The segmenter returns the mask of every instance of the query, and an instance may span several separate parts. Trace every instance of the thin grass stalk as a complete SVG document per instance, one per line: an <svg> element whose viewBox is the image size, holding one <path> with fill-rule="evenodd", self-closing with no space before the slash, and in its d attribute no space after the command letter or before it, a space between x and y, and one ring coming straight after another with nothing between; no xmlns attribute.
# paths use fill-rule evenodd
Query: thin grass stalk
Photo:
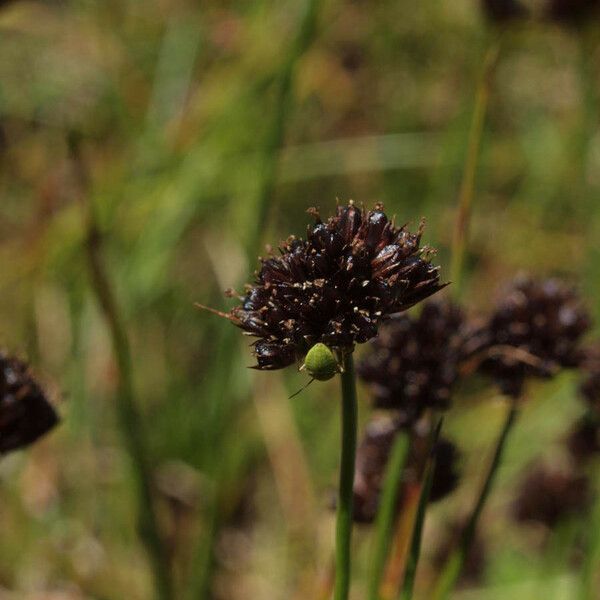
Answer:
<svg viewBox="0 0 600 600"><path fill-rule="evenodd" d="M593 144L593 138L597 130L598 114L598 93L596 87L594 52L596 48L599 31L596 23L590 23L579 32L578 38L579 46L578 58L579 88L581 99L580 110L581 120L577 134L576 146L573 158L573 162L577 170L577 179L575 183L579 190L584 206L588 205L589 201L586 197L586 191L588 186L587 177L590 164L590 155Z"/></svg>
<svg viewBox="0 0 600 600"><path fill-rule="evenodd" d="M285 132L285 126L290 109L295 67L315 36L318 11L320 0L309 0L295 41L275 80L276 90L275 102L272 113L273 117L268 128L263 148L260 166L260 180L257 194L253 221L247 224L250 231L246 244L246 251L249 261L253 259L262 239L268 219L278 173L278 159ZM198 574L194 577L190 586L190 597L204 600L210 588L214 560L212 549L217 538L220 520L218 513L220 509L220 502L212 502L207 516L210 536L209 540L201 540L196 551L197 562L200 567ZM234 351L236 339L228 327L223 329L221 344L229 355ZM218 385L218 405L222 405L220 398L226 394L227 385ZM216 485L218 489L221 483L217 480ZM223 382L227 382L227 377L223 377ZM217 490L216 497L220 494Z"/></svg>
<svg viewBox="0 0 600 600"><path fill-rule="evenodd" d="M172 581L167 554L162 541L152 491L152 476L148 449L146 444L141 415L136 405L133 378L133 368L129 341L116 297L102 258L102 239L97 222L93 205L89 200L85 204L85 197L89 188L89 178L81 153L79 141L74 136L69 141L70 152L78 178L80 199L86 212L86 226L85 249L91 281L91 287L107 325L117 370L117 391L116 402L118 421L123 441L131 461L131 468L136 490L139 536L146 548L151 563L156 585L156 596L162 600L173 599Z"/></svg>
<svg viewBox="0 0 600 600"><path fill-rule="evenodd" d="M340 375L341 380L342 402L341 460L336 525L336 561L334 595L334 600L347 600L349 596L351 573L351 541L353 521L353 493L357 432L357 410L356 379L352 354L345 353L343 359L343 369Z"/></svg>
<svg viewBox="0 0 600 600"><path fill-rule="evenodd" d="M598 575L600 572L600 497L598 494L594 505L590 523L586 523L586 530L587 538L585 548L583 564L581 570L579 584L578 597L581 600L595 600L598 587ZM596 491L600 490L600 470L599 465L595 465L592 470L593 476L592 480Z"/></svg>
<svg viewBox="0 0 600 600"><path fill-rule="evenodd" d="M393 535L393 528L398 502L402 478L409 448L409 435L400 431L397 435L392 448L383 486L380 505L375 526L375 546L371 570L368 583L368 600L378 600L380 583L383 575L387 556Z"/></svg>
<svg viewBox="0 0 600 600"><path fill-rule="evenodd" d="M432 441L430 445L430 452L424 476L423 485L415 519L415 523L411 543L410 552L407 563L402 589L399 596L401 600L411 600L413 593L414 585L418 563L420 557L421 543L424 522L432 485L435 466L435 450L443 422L443 418L440 418L432 437Z"/></svg>
<svg viewBox="0 0 600 600"><path fill-rule="evenodd" d="M502 429L498 439L490 466L474 507L469 518L466 526L462 533L457 550L453 552L443 569L433 595L433 600L445 600L454 586L460 575L472 544L480 517L494 483L504 452L509 434L515 424L518 413L517 400L512 400Z"/></svg>
<svg viewBox="0 0 600 600"><path fill-rule="evenodd" d="M403 497L395 528L391 552L387 562L385 576L380 588L380 595L383 600L392 600L396 598L397 592L401 585L406 568L408 557L411 537L414 526L419 500L422 490L422 481L409 484L403 491Z"/></svg>
<svg viewBox="0 0 600 600"><path fill-rule="evenodd" d="M272 118L267 131L260 167L260 180L257 197L255 226L247 242L247 253L251 257L259 246L268 219L279 167L279 154L284 139L286 122L290 111L295 71L298 63L312 42L317 32L317 18L320 6L320 0L308 0L297 36L289 51L288 55L275 82L276 89Z"/></svg>
<svg viewBox="0 0 600 600"><path fill-rule="evenodd" d="M500 48L499 39L494 39L485 53L482 72L476 89L475 102L468 139L466 159L464 165L461 185L458 198L458 208L454 226L451 251L451 259L450 278L453 283L451 287L455 296L459 297L462 290L462 285L465 253L468 240L475 187L476 174L480 156L480 151L490 93L493 72L497 63Z"/></svg>

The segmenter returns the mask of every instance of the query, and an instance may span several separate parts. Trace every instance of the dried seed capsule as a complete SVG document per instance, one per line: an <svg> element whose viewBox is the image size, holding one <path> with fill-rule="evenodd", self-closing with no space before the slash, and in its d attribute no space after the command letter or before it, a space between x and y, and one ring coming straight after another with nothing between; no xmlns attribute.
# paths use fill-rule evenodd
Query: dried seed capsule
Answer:
<svg viewBox="0 0 600 600"><path fill-rule="evenodd" d="M307 372L315 379L321 381L325 381L331 379L339 370L337 361L331 349L322 343L316 343L308 352L305 359L305 367Z"/></svg>

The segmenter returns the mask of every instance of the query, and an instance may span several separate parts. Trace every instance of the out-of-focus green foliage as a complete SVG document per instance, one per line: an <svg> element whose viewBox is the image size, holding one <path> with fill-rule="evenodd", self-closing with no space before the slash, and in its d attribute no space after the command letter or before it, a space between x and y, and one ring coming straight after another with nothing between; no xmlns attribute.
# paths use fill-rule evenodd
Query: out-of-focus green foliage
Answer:
<svg viewBox="0 0 600 600"><path fill-rule="evenodd" d="M228 322L193 308L196 301L223 309L231 305L221 291L244 284L257 265L246 258L269 160L275 180L261 238L274 244L291 234L304 235L309 205L330 213L337 199L383 203L403 223L427 216L426 242L436 247L445 272L476 87L485 52L495 35L474 0L369 3L332 0L318 4L316 29L294 56L293 47L307 7L304 2L194 2L190 0L14 1L0 8L0 344L27 356L53 392L64 420L60 428L31 450L0 462L0 595L21 600L54 592L57 598L150 599L153 581L136 529L130 466L114 417L115 367L107 332L91 290L84 250L86 232L81 200L97 207L105 261L131 341L137 402L143 419L162 526L180 599L187 596L192 581L222 600L308 598L331 560L333 521L329 506L339 459L339 418L334 382L316 383L289 402L286 398L307 382L292 369L273 375L249 373L249 348ZM599 39L593 23L580 30L539 23L512 26L503 31L498 65L494 74L478 172L464 296L474 312L488 308L498 282L520 271L562 275L580 282L597 316L600 291L600 220ZM456 598L574 598L581 558L571 542L589 525L584 519L551 534L512 525L508 516L517 478L534 458L561 461L561 438L582 408L575 397L576 380L567 376L532 388L481 527L489 551L484 578ZM465 454L460 490L428 515L415 595L424 598L435 576L434 551L448 521L470 504L505 407L496 398L464 390L444 424ZM265 156L278 106L278 86L290 55L294 61L280 149ZM370 533L366 528L357 536L356 598L364 594ZM67 146L71 135L78 135L91 183L81 190ZM361 414L369 410L365 392L361 394Z"/></svg>

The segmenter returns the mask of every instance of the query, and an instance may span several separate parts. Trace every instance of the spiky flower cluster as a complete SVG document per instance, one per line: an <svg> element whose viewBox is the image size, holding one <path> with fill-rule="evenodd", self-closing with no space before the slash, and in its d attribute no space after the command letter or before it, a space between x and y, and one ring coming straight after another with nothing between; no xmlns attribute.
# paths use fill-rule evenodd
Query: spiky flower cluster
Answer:
<svg viewBox="0 0 600 600"><path fill-rule="evenodd" d="M379 507L380 497L387 466L396 435L404 428L396 419L377 418L370 422L367 426L357 452L354 487L354 521L362 523L371 523L375 518ZM435 463L429 500L433 502L440 500L453 491L458 483L457 463L459 454L456 445L443 438L438 441L434 450ZM402 476L402 483L418 478L414 471L416 467L409 457Z"/></svg>
<svg viewBox="0 0 600 600"><path fill-rule="evenodd" d="M559 23L570 24L574 24L588 17L592 16L592 13L600 8L600 4L599 0L549 0L546 13L549 18Z"/></svg>
<svg viewBox="0 0 600 600"><path fill-rule="evenodd" d="M559 521L578 514L588 506L590 501L590 492L588 480L585 476L572 472L564 472L544 466L536 466L525 478L514 506L514 516L519 521L535 521L550 527L555 526Z"/></svg>
<svg viewBox="0 0 600 600"><path fill-rule="evenodd" d="M415 234L389 220L380 204L367 213L351 203L338 207L336 215L323 222L315 208L309 211L317 222L308 228L306 241L292 236L279 249L281 255L264 258L254 283L241 298L242 303L227 315L233 323L258 340L253 344L258 369L271 370L285 367L300 359L316 343L321 342L334 349L351 350L356 343L366 342L377 334L379 324L390 315L403 311L441 289L437 267L430 265L430 250L420 246L422 228Z"/></svg>
<svg viewBox="0 0 600 600"><path fill-rule="evenodd" d="M519 18L525 17L527 13L525 9L520 3L515 0L482 0L481 4L484 14L492 21L498 23L502 23Z"/></svg>
<svg viewBox="0 0 600 600"><path fill-rule="evenodd" d="M585 357L582 362L581 368L583 376L582 382L579 388L579 395L586 407L586 413L574 423L567 440L569 450L577 464L582 464L594 457L600 455L600 348L597 344L586 348Z"/></svg>
<svg viewBox="0 0 600 600"><path fill-rule="evenodd" d="M458 366L461 358L465 331L465 319L461 309L449 301L430 301L425 303L419 316L402 315L389 321L371 345L372 352L358 364L358 375L369 384L376 408L397 409L404 424L414 423L427 408L448 409L452 388L458 376Z"/></svg>
<svg viewBox="0 0 600 600"><path fill-rule="evenodd" d="M32 377L26 364L16 358L8 356L0 351L0 453L6 453L26 446L34 442L54 427L58 422L57 415L38 383Z"/></svg>
<svg viewBox="0 0 600 600"><path fill-rule="evenodd" d="M588 407L596 416L600 418L600 344L595 344L586 348L582 362L583 379L579 390L582 398L586 403Z"/></svg>
<svg viewBox="0 0 600 600"><path fill-rule="evenodd" d="M480 365L480 370L495 379L504 393L516 397L521 394L526 377L550 377L561 367L577 367L583 359L583 352L580 346L581 337L590 328L590 318L579 297L573 288L555 279L538 281L527 278L518 278L501 301L487 323L479 332L479 348L487 355Z"/></svg>

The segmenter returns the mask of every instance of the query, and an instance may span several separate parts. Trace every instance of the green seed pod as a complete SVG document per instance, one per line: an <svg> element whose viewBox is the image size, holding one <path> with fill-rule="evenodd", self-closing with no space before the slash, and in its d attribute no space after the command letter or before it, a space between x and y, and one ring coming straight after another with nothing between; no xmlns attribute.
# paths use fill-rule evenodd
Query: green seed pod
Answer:
<svg viewBox="0 0 600 600"><path fill-rule="evenodd" d="M333 353L329 347L322 343L316 343L308 352L305 359L305 367L308 374L315 379L321 381L325 381L330 379L336 375L339 371L338 363Z"/></svg>

